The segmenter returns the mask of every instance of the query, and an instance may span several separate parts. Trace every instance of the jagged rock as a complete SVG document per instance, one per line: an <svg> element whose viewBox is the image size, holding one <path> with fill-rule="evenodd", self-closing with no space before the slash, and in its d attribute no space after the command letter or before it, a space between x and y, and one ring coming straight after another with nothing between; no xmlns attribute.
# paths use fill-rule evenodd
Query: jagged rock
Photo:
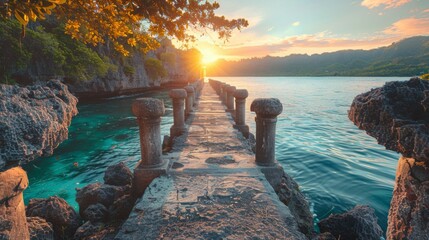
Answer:
<svg viewBox="0 0 429 240"><path fill-rule="evenodd" d="M105 240L109 240L114 239L114 235L116 231L116 226L105 225L102 223L92 223L88 221L78 228L75 234L73 239L78 240L98 240L102 239Z"/></svg>
<svg viewBox="0 0 429 240"><path fill-rule="evenodd" d="M44 219L39 217L27 217L28 228L29 230L30 236L30 240L53 240L54 238L54 232L52 224L48 222Z"/></svg>
<svg viewBox="0 0 429 240"><path fill-rule="evenodd" d="M262 171L265 175L268 181L274 189L280 200L282 202L287 205L290 211L294 217L298 225L299 230L303 233L308 237L312 235L313 231L313 218L311 213L309 207L308 203L304 196L299 189L298 185L290 176L286 174L281 166L277 165L276 167L262 169Z"/></svg>
<svg viewBox="0 0 429 240"><path fill-rule="evenodd" d="M111 220L111 221L115 221L122 220L126 219L129 215L134 206L135 202L136 199L130 194L123 196L114 202L109 208L109 216Z"/></svg>
<svg viewBox="0 0 429 240"><path fill-rule="evenodd" d="M105 170L104 181L105 183L111 185L120 186L131 185L132 183L133 175L131 171L123 162L119 162L119 163L108 167L106 171Z"/></svg>
<svg viewBox="0 0 429 240"><path fill-rule="evenodd" d="M81 189L77 189L76 200L79 205L79 211L82 216L84 215L84 212L88 206L99 203L103 204L108 209L114 202L116 200L126 194L129 194L131 189L129 185L125 186L116 186L98 183L92 183Z"/></svg>
<svg viewBox="0 0 429 240"><path fill-rule="evenodd" d="M326 232L330 233L338 239L345 239L368 240L380 240L383 234L381 228L377 223L377 218L375 215L374 210L368 206L357 206L349 211L345 213L341 214L334 214L325 219L321 220L318 224L319 228L322 233Z"/></svg>
<svg viewBox="0 0 429 240"><path fill-rule="evenodd" d="M0 170L7 165L20 165L29 162L37 157L51 155L56 147L68 137L68 128L71 122L72 117L77 114L77 99L68 90L67 86L56 80L52 80L41 84L27 87L23 87L0 84Z"/></svg>
<svg viewBox="0 0 429 240"><path fill-rule="evenodd" d="M411 158L401 157L399 161L396 176L396 182L389 210L387 236L388 239L429 239L429 165L425 162L418 162Z"/></svg>
<svg viewBox="0 0 429 240"><path fill-rule="evenodd" d="M83 219L91 221L92 223L101 222L102 222L108 218L109 213L107 209L103 204L99 203L95 204L93 204L88 206L84 211L82 215Z"/></svg>
<svg viewBox="0 0 429 240"><path fill-rule="evenodd" d="M429 110L428 106L429 100L429 81L417 78L413 78L408 81L400 82L388 82L384 86L356 96L351 106L349 113L349 117L359 128L364 130L371 136L377 139L379 144L383 145L388 149L401 153L403 156L416 159L418 161L429 161Z"/></svg>
<svg viewBox="0 0 429 240"><path fill-rule="evenodd" d="M29 235L25 211L25 207L23 199L23 192L28 186L28 180L26 172L21 167L15 167L4 171L0 171L0 239L28 239Z"/></svg>
<svg viewBox="0 0 429 240"><path fill-rule="evenodd" d="M55 238L58 239L71 238L80 224L80 220L78 215L75 211L64 199L55 196L45 199L31 199L27 207L26 213L28 217L39 217L43 218L48 222L52 223L54 231Z"/></svg>

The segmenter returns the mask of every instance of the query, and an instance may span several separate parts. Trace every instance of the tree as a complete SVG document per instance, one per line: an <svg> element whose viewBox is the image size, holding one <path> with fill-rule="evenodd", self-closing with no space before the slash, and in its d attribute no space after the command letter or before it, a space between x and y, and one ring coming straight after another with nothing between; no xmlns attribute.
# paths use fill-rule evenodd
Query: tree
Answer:
<svg viewBox="0 0 429 240"><path fill-rule="evenodd" d="M167 74L166 70L165 69L160 60L159 60L155 58L147 58L144 63L145 69L149 78L150 79L157 85L159 78L165 77Z"/></svg>
<svg viewBox="0 0 429 240"><path fill-rule="evenodd" d="M30 21L42 20L48 15L52 14L62 21L66 22L65 31L74 38L93 45L111 42L116 50L124 55L128 55L130 48L136 47L145 52L158 47L157 38L166 36L173 37L186 43L195 39L190 29L203 31L208 29L218 33L219 38L227 40L234 29L240 29L247 26L248 22L244 19L235 19L229 20L222 16L215 15L214 11L219 8L219 3L197 0L130 0L49 0L2 0L0 4L0 15L5 19L16 18L24 26Z"/></svg>

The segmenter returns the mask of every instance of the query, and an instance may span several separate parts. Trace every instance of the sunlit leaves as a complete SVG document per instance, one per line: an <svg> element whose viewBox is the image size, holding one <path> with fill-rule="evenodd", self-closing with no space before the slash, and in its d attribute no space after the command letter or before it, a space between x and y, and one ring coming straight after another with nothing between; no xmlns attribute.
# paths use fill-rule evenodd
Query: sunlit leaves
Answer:
<svg viewBox="0 0 429 240"><path fill-rule="evenodd" d="M28 0L24 1L14 0L6 0L0 7L0 12L3 17L10 18L13 14L24 27L30 21L42 19L48 14L53 14L66 23L65 32L73 38L94 46L107 41L111 42L116 50L124 55L128 55L132 48L137 48L145 52L160 46L156 39L165 36L172 37L184 42L191 41L196 38L188 33L189 28L200 28L212 30L218 33L220 38L225 39L230 37L232 30L239 29L248 25L247 21L243 19L228 20L223 16L217 16L213 11L220 7L218 3L198 0L147 0L143 1L109 0Z"/></svg>

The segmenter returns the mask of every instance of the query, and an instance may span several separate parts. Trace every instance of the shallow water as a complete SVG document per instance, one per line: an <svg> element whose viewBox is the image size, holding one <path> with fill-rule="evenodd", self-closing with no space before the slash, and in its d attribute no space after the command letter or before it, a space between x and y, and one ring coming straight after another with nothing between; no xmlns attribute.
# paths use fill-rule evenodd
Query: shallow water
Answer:
<svg viewBox="0 0 429 240"><path fill-rule="evenodd" d="M317 220L335 212L342 212L350 209L357 204L367 204L375 208L382 228L386 229L387 215L393 188L396 165L399 155L377 144L375 139L366 135L364 131L358 130L347 117L347 111L354 97L358 94L383 85L386 81L407 80L407 78L341 77L221 77L214 78L248 90L246 121L254 133L254 114L249 111L251 100L260 97L277 97L283 103L284 109L277 122L276 157L285 169L298 183L310 202ZM171 111L171 103L166 91L147 93L130 97L115 98L92 103L82 103L78 105L79 113L72 121L69 138L56 149L53 156L38 159L26 166L30 180L30 186L25 193L25 199L58 195L64 198L73 206L77 208L75 200L75 189L96 181L101 181L106 167L122 160L131 168L137 163L140 154L139 149L138 128L130 109L132 100L137 97L156 97L164 100L166 107L166 116L162 118L162 135L168 134L173 121ZM73 166L76 161L78 166Z"/></svg>

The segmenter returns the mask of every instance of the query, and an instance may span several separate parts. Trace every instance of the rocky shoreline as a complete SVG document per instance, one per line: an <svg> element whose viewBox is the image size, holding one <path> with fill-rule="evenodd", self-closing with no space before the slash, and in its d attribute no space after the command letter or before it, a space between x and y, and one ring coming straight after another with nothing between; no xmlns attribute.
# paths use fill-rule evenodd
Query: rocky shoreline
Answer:
<svg viewBox="0 0 429 240"><path fill-rule="evenodd" d="M51 80L51 81L27 87L20 87L16 85L0 85L0 169L11 166L23 165L33 160L37 157L51 155L56 147L62 142L68 138L68 128L71 123L72 117L76 115L78 111L76 106L78 101L76 97L71 94L66 85L57 80Z"/></svg>

